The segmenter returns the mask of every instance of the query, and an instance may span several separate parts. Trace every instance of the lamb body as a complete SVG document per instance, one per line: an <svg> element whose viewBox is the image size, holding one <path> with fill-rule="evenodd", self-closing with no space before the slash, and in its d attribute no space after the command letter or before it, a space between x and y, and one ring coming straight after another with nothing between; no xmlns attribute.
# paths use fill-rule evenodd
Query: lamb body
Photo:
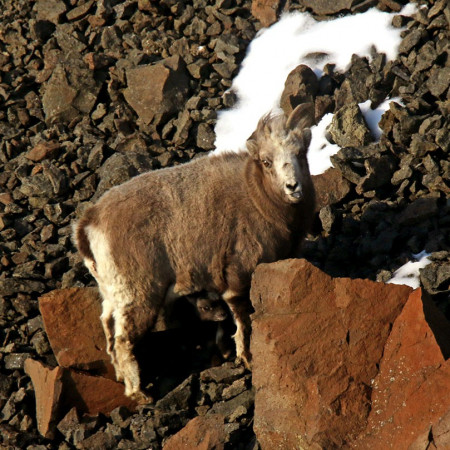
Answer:
<svg viewBox="0 0 450 450"><path fill-rule="evenodd" d="M306 158L310 137L308 126L312 123L312 111L305 105L301 105L287 118L265 116L247 143L249 152L231 153L199 158L186 164L143 174L105 193L98 203L88 209L75 228L76 242L87 266L98 282L103 299L102 321L107 341L107 348L116 370L117 378L125 380L126 394L141 397L138 366L133 354L133 345L146 330L153 326L163 305L178 296L184 296L203 291L219 293L228 305L238 328L235 336L237 356L247 361L249 356L246 340L249 336L250 320L247 306L242 299L248 294L252 274L258 263L276 261L293 255L311 223L314 209L314 192Z"/></svg>

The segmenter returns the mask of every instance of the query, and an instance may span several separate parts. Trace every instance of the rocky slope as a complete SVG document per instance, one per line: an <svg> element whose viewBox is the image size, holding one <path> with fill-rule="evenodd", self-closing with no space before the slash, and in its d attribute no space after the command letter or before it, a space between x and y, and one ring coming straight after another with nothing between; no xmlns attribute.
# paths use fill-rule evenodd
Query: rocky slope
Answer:
<svg viewBox="0 0 450 450"><path fill-rule="evenodd" d="M94 286L71 242L71 223L89 202L99 197L105 190L141 172L183 162L213 148L216 111L232 106L236 99L229 89L251 39L261 27L274 22L283 9L313 11L321 20L336 14L357 13L372 5L386 11L400 11L403 0L293 2L228 0L186 2L137 0L117 1L36 0L0 1L0 444L8 448L85 448L157 448L193 417L211 410L226 418L196 420L213 434L225 422L227 433L216 435L230 448L255 446L252 430L253 408L250 374L230 363L210 370L203 354L193 358L193 373L180 388L164 397L180 380L179 368L159 376L161 403L155 408L144 408L132 413L119 407L108 417L84 418L72 409L59 422L53 440L44 439L37 430L34 388L23 367L28 357L54 367L58 364L48 342L37 299L55 289ZM347 73L337 73L329 66L321 80L314 79L304 67L291 74L283 98L283 107L288 109L301 101L314 101L318 120L327 111L337 112L331 136L343 149L332 159L336 168L316 180L320 201L317 220L302 255L330 275L386 281L396 268L424 249L431 254L432 263L420 273L423 290L449 318L450 246L449 80L448 35L450 12L446 0L426 1L413 18L395 17L394 26L406 26L398 59L390 63L377 53L370 62L355 56ZM405 106L393 104L382 120L383 135L378 143L373 142L356 104L369 98L376 105L388 95L401 97ZM193 338L189 348L208 347Z"/></svg>

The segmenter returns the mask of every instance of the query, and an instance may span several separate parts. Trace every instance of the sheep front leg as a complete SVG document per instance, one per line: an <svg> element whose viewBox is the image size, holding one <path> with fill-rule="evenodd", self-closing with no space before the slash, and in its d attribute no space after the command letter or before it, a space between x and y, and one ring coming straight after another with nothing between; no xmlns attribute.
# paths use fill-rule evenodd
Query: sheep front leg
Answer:
<svg viewBox="0 0 450 450"><path fill-rule="evenodd" d="M251 324L250 317L250 305L247 299L240 296L233 291L229 289L222 294L222 299L226 302L233 316L236 327L236 332L233 337L235 341L237 359L242 361L247 368L250 369L251 355L249 348L250 346Z"/></svg>

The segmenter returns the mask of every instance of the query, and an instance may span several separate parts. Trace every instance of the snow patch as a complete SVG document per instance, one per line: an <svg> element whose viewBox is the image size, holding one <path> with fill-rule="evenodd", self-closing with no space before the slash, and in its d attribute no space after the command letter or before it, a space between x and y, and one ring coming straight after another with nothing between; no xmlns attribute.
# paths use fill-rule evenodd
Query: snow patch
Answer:
<svg viewBox="0 0 450 450"><path fill-rule="evenodd" d="M269 28L261 30L249 46L248 53L242 63L240 71L233 81L231 89L237 96L237 103L234 108L219 112L215 130L216 134L215 153L232 150L237 151L245 149L245 142L254 130L260 117L269 111L278 109L287 76L296 67L301 64L307 64L320 79L324 66L328 63L333 63L338 71L345 71L349 65L353 54L370 59L373 47L380 53L385 53L388 60L395 59L401 40L400 34L402 30L390 26L394 14L371 9L364 13L318 22L308 13L295 12L283 15L280 20ZM317 126L312 128L313 140L309 158L315 174L321 173L331 166L329 156L338 151L338 147L326 141L324 135L326 127L331 121L332 116L326 115ZM382 134L377 125L382 114L389 106L385 101L380 107L372 111L369 107L363 106L367 120L376 137ZM418 9L409 3L400 13L404 15L411 15Z"/></svg>
<svg viewBox="0 0 450 450"><path fill-rule="evenodd" d="M390 284L407 285L415 289L420 287L419 271L428 265L431 261L429 258L430 254L424 251L420 252L422 253L417 254L413 254L413 256L416 261L409 261L394 272L393 277L386 283Z"/></svg>

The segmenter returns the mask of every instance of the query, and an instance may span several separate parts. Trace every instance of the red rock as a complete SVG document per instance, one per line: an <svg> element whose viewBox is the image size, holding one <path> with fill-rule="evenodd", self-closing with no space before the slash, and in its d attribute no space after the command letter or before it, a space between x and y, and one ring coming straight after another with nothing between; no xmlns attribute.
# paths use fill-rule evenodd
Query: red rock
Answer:
<svg viewBox="0 0 450 450"><path fill-rule="evenodd" d="M95 370L97 374L115 379L114 370L110 362L110 358L107 354L105 338L100 319L101 311L101 300L97 288L69 288L71 289L54 290L40 297L39 305L48 339L59 365L63 367L72 367L87 370Z"/></svg>
<svg viewBox="0 0 450 450"><path fill-rule="evenodd" d="M330 168L323 173L319 175L312 176L313 182L316 192L316 211L318 211L325 206L335 204L344 198L350 190L350 183L344 178L339 170L334 168Z"/></svg>
<svg viewBox="0 0 450 450"><path fill-rule="evenodd" d="M46 438L50 439L54 438L55 428L59 418L59 402L62 390L62 378L63 370L60 366L52 369L37 361L30 359L26 359L24 367L25 371L30 377L34 387L36 403L36 412L37 426L40 434Z"/></svg>
<svg viewBox="0 0 450 450"><path fill-rule="evenodd" d="M127 70L127 80L128 86L124 92L125 99L128 103L136 112L141 120L146 124L151 123L155 117L178 112L185 102L189 87L189 80L183 60L178 56L173 56L155 64L147 65L143 65Z"/></svg>
<svg viewBox="0 0 450 450"><path fill-rule="evenodd" d="M260 21L263 27L267 27L277 21L278 11L280 7L280 0L252 0L251 12L254 17Z"/></svg>
<svg viewBox="0 0 450 450"><path fill-rule="evenodd" d="M35 147L26 154L26 158L31 160L35 162L39 162L45 159L50 159L54 157L57 153L60 147L59 143L56 141L43 141L38 143Z"/></svg>
<svg viewBox="0 0 450 450"><path fill-rule="evenodd" d="M223 450L228 437L225 429L224 416L215 414L211 414L206 416L199 416L189 421L185 427L165 442L164 450L195 449L198 450Z"/></svg>
<svg viewBox="0 0 450 450"><path fill-rule="evenodd" d="M255 311L252 324L253 384L256 390L254 428L262 449L285 448L343 448L366 428L370 410L371 382L378 373L377 365L381 359L392 324L400 313L411 291L410 287L387 285L365 280L330 277L304 260L286 260L271 264L263 264L257 267L252 280L251 297Z"/></svg>
<svg viewBox="0 0 450 450"><path fill-rule="evenodd" d="M427 311L433 307L421 298L420 288L411 294L403 310L394 323L392 330L385 347L379 373L373 381L372 408L366 430L354 443L355 448L383 449L388 448L402 449L415 448L430 448L430 436L434 446L439 449L450 448L450 360L446 360L427 319L433 324L437 317L430 317ZM447 349L450 342L450 332L447 321L446 328L440 327L440 338Z"/></svg>
<svg viewBox="0 0 450 450"><path fill-rule="evenodd" d="M36 404L36 412L38 429L42 436L50 439L54 437L56 425L67 412L75 407L79 413L95 415L99 413L108 414L118 406L124 406L131 410L136 409L136 402L125 396L123 384L102 377L98 377L60 367L52 369L37 361L28 358L25 363L25 371L31 378L35 392Z"/></svg>
<svg viewBox="0 0 450 450"><path fill-rule="evenodd" d="M63 385L63 391L61 399L61 405L63 410L68 411L73 407L77 408L78 412L93 415L100 413L108 414L117 407L124 406L133 411L137 406L136 402L124 394L124 385L107 378L95 376L69 369L65 369L62 377Z"/></svg>

